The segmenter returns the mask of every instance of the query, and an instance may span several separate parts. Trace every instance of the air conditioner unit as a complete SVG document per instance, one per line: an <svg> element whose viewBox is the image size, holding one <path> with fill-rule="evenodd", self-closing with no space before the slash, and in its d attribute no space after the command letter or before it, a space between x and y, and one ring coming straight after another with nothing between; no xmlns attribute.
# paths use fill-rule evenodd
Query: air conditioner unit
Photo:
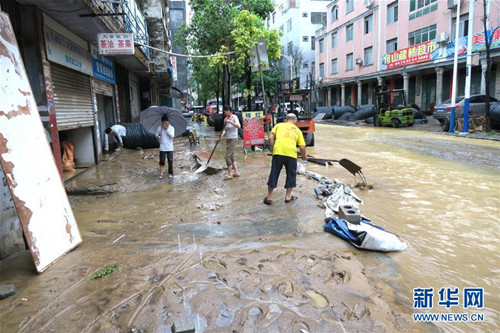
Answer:
<svg viewBox="0 0 500 333"><path fill-rule="evenodd" d="M447 8L450 9L455 8L457 5L457 1L459 0L447 0Z"/></svg>
<svg viewBox="0 0 500 333"><path fill-rule="evenodd" d="M320 83L323 81L323 77L321 76L320 77L319 75L318 80Z"/></svg>
<svg viewBox="0 0 500 333"><path fill-rule="evenodd" d="M366 7L370 7L374 2L374 0L364 0L364 4Z"/></svg>
<svg viewBox="0 0 500 333"><path fill-rule="evenodd" d="M436 40L436 41L440 43L443 42L447 42L449 40L449 36L448 33L444 32L443 32L439 33L439 34Z"/></svg>
<svg viewBox="0 0 500 333"><path fill-rule="evenodd" d="M357 58L356 60L356 64L361 65L363 64L363 60L361 58Z"/></svg>

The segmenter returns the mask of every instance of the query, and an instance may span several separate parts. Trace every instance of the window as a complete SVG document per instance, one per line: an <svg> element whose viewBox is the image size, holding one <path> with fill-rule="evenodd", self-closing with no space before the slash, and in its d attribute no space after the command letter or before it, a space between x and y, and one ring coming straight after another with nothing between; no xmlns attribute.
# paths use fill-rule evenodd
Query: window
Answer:
<svg viewBox="0 0 500 333"><path fill-rule="evenodd" d="M437 2L437 0L410 0L410 12L416 10L420 9L429 5L435 2Z"/></svg>
<svg viewBox="0 0 500 333"><path fill-rule="evenodd" d="M331 62L331 74L337 74L338 72L338 64L337 59L332 59Z"/></svg>
<svg viewBox="0 0 500 333"><path fill-rule="evenodd" d="M364 49L364 63L363 61L364 66L371 65L373 64L373 47L368 47Z"/></svg>
<svg viewBox="0 0 500 333"><path fill-rule="evenodd" d="M353 11L354 9L354 0L346 0L346 14L347 14Z"/></svg>
<svg viewBox="0 0 500 333"><path fill-rule="evenodd" d="M302 17L307 18L308 16L308 12L303 12L302 15Z"/></svg>
<svg viewBox="0 0 500 333"><path fill-rule="evenodd" d="M309 64L306 62L303 63L303 68L309 68Z"/></svg>
<svg viewBox="0 0 500 333"><path fill-rule="evenodd" d="M338 46L338 39L337 32L333 33L332 34L331 40L332 48L334 48Z"/></svg>
<svg viewBox="0 0 500 333"><path fill-rule="evenodd" d="M282 24L279 29L283 32L284 32L284 27Z"/></svg>
<svg viewBox="0 0 500 333"><path fill-rule="evenodd" d="M292 19L289 19L287 22L287 32L290 32L292 29Z"/></svg>
<svg viewBox="0 0 500 333"><path fill-rule="evenodd" d="M315 72L315 62L311 62L311 73L314 77L316 73Z"/></svg>
<svg viewBox="0 0 500 333"><path fill-rule="evenodd" d="M338 6L333 6L331 10L331 22L334 22L338 20Z"/></svg>
<svg viewBox="0 0 500 333"><path fill-rule="evenodd" d="M398 1L397 1L393 3L387 6L387 23L389 24L398 21Z"/></svg>
<svg viewBox="0 0 500 333"><path fill-rule="evenodd" d="M351 53L346 55L346 71L351 70L353 70L354 66L353 68L353 53Z"/></svg>
<svg viewBox="0 0 500 333"><path fill-rule="evenodd" d="M459 37L469 36L468 35L468 27L469 25L468 14L467 14L460 16L459 29ZM452 18L452 31L451 38L454 39L455 37L456 22L456 18Z"/></svg>
<svg viewBox="0 0 500 333"><path fill-rule="evenodd" d="M353 24L349 24L351 25L346 26L346 41L350 41L353 40Z"/></svg>
<svg viewBox="0 0 500 333"><path fill-rule="evenodd" d="M397 50L398 48L397 38L393 38L395 39L388 40L386 43L386 53L393 52Z"/></svg>
<svg viewBox="0 0 500 333"><path fill-rule="evenodd" d="M319 42L319 52L322 53L324 52L324 39L320 39Z"/></svg>
<svg viewBox="0 0 500 333"><path fill-rule="evenodd" d="M325 68L324 63L320 63L319 68L319 75L320 77L324 77L325 75Z"/></svg>
<svg viewBox="0 0 500 333"><path fill-rule="evenodd" d="M288 50L287 54L290 55L292 54L293 50L293 43L291 40L287 45L287 52Z"/></svg>
<svg viewBox="0 0 500 333"><path fill-rule="evenodd" d="M273 12L272 15L272 23L275 23L275 12Z"/></svg>
<svg viewBox="0 0 500 333"><path fill-rule="evenodd" d="M365 30L365 34L371 33L373 30L373 16L372 14L366 17L365 16L364 24Z"/></svg>
<svg viewBox="0 0 500 333"><path fill-rule="evenodd" d="M307 36L303 36L302 40L304 41L302 42L308 42L309 41L309 37Z"/></svg>
<svg viewBox="0 0 500 333"><path fill-rule="evenodd" d="M420 29L414 31L409 33L409 46L418 44L435 39L436 35L436 24L431 26Z"/></svg>
<svg viewBox="0 0 500 333"><path fill-rule="evenodd" d="M326 12L311 12L311 23L314 24L319 24L326 25Z"/></svg>
<svg viewBox="0 0 500 333"><path fill-rule="evenodd" d="M315 50L315 36L311 36L311 50Z"/></svg>

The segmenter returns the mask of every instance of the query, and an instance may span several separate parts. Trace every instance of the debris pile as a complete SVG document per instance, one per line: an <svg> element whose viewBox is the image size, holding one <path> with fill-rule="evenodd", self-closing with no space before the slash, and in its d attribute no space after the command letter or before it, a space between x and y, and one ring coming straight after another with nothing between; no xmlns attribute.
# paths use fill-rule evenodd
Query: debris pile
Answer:
<svg viewBox="0 0 500 333"><path fill-rule="evenodd" d="M341 183L337 180L333 181L317 173L311 172L306 170L306 163L301 163L298 167L298 173L304 175L308 178L316 181L320 184L315 190L317 198L322 201L325 211L326 223L323 227L325 231L333 234L349 242L356 247L370 250L386 252L397 251L401 251L407 248L407 244L401 241L397 235L387 231L381 227L371 223L371 220L364 216L360 212L360 206L364 202L346 185Z"/></svg>

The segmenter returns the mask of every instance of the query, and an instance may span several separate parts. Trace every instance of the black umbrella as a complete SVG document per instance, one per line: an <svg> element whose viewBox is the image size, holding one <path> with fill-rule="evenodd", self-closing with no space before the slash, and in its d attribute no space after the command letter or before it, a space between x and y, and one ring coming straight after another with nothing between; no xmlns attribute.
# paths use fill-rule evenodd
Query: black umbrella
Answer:
<svg viewBox="0 0 500 333"><path fill-rule="evenodd" d="M158 127L161 126L161 118L165 115L168 117L170 125L174 127L176 137L182 135L186 131L187 123L181 112L175 109L169 107L163 106L152 106L140 112L140 122L150 133L156 134Z"/></svg>

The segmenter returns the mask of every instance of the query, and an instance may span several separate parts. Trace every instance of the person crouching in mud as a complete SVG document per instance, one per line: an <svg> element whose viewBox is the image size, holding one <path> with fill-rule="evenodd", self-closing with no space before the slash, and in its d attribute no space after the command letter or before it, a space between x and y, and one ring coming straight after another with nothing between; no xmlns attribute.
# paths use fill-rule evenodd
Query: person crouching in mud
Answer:
<svg viewBox="0 0 500 333"><path fill-rule="evenodd" d="M296 186L297 162L297 151L296 147L299 146L302 159L307 161L307 156L303 134L296 125L297 121L297 116L290 112L286 117L285 122L277 124L269 135L269 148L273 154L271 170L267 184L268 186L268 195L264 198L263 202L268 205L272 204L273 192L277 186L278 180L283 165L286 171L286 175L285 190L286 188L285 202L289 202L298 198L292 195L292 191Z"/></svg>
<svg viewBox="0 0 500 333"><path fill-rule="evenodd" d="M174 127L170 125L168 117L165 114L161 119L162 124L157 128L156 136L158 140L160 145L159 152L160 162L159 160L160 169L160 173L159 178L162 180L165 163L166 157L168 161L168 177L171 178L173 177L173 154L174 150L173 143L173 139L175 136L175 131Z"/></svg>

